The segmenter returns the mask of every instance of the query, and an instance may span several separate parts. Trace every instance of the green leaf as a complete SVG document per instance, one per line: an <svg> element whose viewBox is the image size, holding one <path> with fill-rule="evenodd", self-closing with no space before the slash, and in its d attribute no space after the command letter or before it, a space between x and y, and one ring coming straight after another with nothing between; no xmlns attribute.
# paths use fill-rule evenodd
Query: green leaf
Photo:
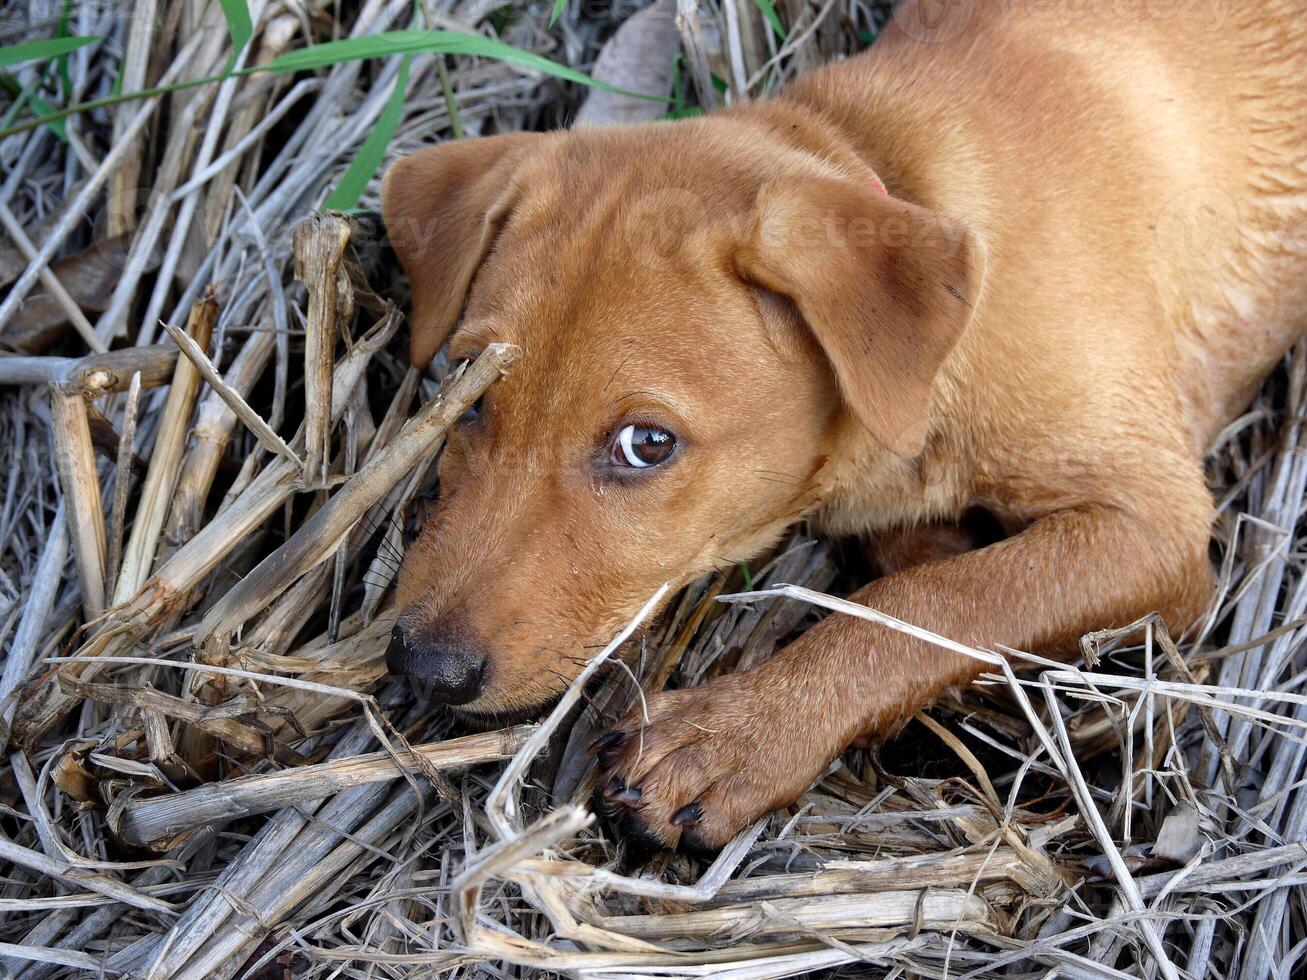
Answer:
<svg viewBox="0 0 1307 980"><path fill-rule="evenodd" d="M678 50L673 63L672 72L673 85L672 94L672 103L674 111L684 110L686 102L684 90L683 71L683 54Z"/></svg>
<svg viewBox="0 0 1307 980"><path fill-rule="evenodd" d="M779 39L783 41L787 38L787 34L781 22L772 0L755 0L756 5Z"/></svg>
<svg viewBox="0 0 1307 980"><path fill-rule="evenodd" d="M56 107L34 95L28 100L35 114L43 120L56 115L57 111ZM46 124L62 142L68 143L66 125L62 119L56 118Z"/></svg>
<svg viewBox="0 0 1307 980"><path fill-rule="evenodd" d="M376 58L399 54L438 53L490 58L516 63L568 81L596 87L619 94L661 102L666 100L660 96L631 92L590 77L585 73L497 40L474 34L433 29L395 31L323 43L283 54L258 71L293 72L330 66L344 61Z"/></svg>
<svg viewBox="0 0 1307 980"><path fill-rule="evenodd" d="M554 26L565 9L567 0L555 0L549 21L549 27Z"/></svg>
<svg viewBox="0 0 1307 980"><path fill-rule="evenodd" d="M0 70L0 91L8 95L12 101L12 106L0 121L0 125L6 125L24 105L29 106L36 117L42 120L48 120L57 113L57 109L35 94L36 84L25 90L14 76L8 72ZM46 123L58 138L66 144L67 140L66 126L62 119L57 118Z"/></svg>
<svg viewBox="0 0 1307 980"><path fill-rule="evenodd" d="M53 58L76 50L101 40L100 36L86 36L82 37L60 37L0 47L0 66L8 66L34 60Z"/></svg>
<svg viewBox="0 0 1307 980"><path fill-rule="evenodd" d="M68 54L57 57L57 69L62 87L62 97L66 101L72 98L73 92L72 82L68 65ZM70 26L73 0L64 0L56 31L56 37L71 37Z"/></svg>
<svg viewBox="0 0 1307 980"><path fill-rule="evenodd" d="M411 56L405 56L401 62L392 92L377 122L339 183L324 203L323 208L331 210L348 210L356 207L361 196L380 166L388 146L402 118L411 60Z"/></svg>
<svg viewBox="0 0 1307 980"><path fill-rule="evenodd" d="M228 72L234 66L236 61L253 34L253 26L246 0L220 0L221 7L227 23L233 50L227 65Z"/></svg>

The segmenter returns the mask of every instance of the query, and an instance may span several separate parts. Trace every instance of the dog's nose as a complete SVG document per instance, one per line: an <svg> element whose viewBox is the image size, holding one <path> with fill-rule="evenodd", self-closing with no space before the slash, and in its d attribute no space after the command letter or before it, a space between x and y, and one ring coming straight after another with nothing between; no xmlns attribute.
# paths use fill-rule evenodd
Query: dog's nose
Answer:
<svg viewBox="0 0 1307 980"><path fill-rule="evenodd" d="M404 676L415 694L429 701L456 705L468 703L477 697L481 689L484 658L462 643L435 635L409 631L397 624L392 631L392 637L386 653L386 664L390 672Z"/></svg>

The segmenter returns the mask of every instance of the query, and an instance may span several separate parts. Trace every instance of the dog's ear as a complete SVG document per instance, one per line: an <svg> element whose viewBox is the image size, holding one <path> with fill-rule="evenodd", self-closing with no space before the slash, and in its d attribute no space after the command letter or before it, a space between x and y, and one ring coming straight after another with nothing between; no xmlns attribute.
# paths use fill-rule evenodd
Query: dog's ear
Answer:
<svg viewBox="0 0 1307 980"><path fill-rule="evenodd" d="M887 448L907 458L920 452L927 438L930 396L935 375L971 319L980 292L985 262L984 247L972 233L928 210L885 195L875 183L816 176L802 181L770 181L759 192L752 224L736 257L743 278L792 300L830 362L844 401L864 426Z"/></svg>
<svg viewBox="0 0 1307 980"><path fill-rule="evenodd" d="M489 137L449 141L402 158L389 168L383 180L382 199L384 221L388 235L412 283L411 364L425 369L460 318L472 278L491 246L511 204L514 172L539 134L517 133Z"/></svg>

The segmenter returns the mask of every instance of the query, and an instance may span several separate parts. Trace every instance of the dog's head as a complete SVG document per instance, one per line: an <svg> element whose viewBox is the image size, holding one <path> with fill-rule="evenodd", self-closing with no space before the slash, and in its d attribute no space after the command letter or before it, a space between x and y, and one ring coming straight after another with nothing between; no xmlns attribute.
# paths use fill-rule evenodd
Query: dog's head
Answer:
<svg viewBox="0 0 1307 980"><path fill-rule="evenodd" d="M450 363L475 357L488 342L519 344L524 356L451 433L440 463L439 504L404 560L398 583L399 624L387 661L430 697L478 714L523 712L549 702L664 581L678 584L757 555L822 500L830 463L856 433L900 457L918 453L927 437L932 381L971 316L982 266L974 239L931 212L885 195L870 171L831 164L746 121L728 116L680 123L547 134L518 134L445 143L398 161L385 176L383 205L387 230L412 281L412 361L425 366L450 334Z"/></svg>

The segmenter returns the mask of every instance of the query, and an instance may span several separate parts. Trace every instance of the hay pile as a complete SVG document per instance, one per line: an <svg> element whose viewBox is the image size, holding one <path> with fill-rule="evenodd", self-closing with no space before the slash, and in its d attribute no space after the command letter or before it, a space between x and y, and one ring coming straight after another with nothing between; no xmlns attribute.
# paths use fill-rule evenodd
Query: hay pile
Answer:
<svg viewBox="0 0 1307 980"><path fill-rule="evenodd" d="M697 584L636 640L629 670L608 648L544 723L465 735L385 678L381 655L391 623L387 589L431 479L441 433L518 352L497 347L438 393L400 354L402 280L379 259L368 219L310 212L387 157L444 135L566 124L585 90L502 60L417 54L242 76L124 102L112 95L222 74L241 26L222 7L250 10L250 39L235 64L262 65L313 43L415 26L478 32L581 70L640 2L567 9L552 28L546 6L366 1L356 4L137 0L132 8L75 3L64 31L58 2L0 6L5 43L70 34L105 38L58 60L13 65L0 80L13 99L1 118L0 365L0 632L5 753L0 789L0 970L29 979L84 973L164 977L510 975L775 977L840 968L892 976L1289 977L1307 948L1307 787L1305 777L1307 556L1302 551L1306 357L1295 355L1221 442L1210 469L1222 514L1214 537L1222 585L1202 634L1177 645L1155 623L1088 639L1083 663L1013 672L996 658L990 679L919 719L881 753L849 752L799 804L751 829L709 867L679 855L636 861L582 809L593 775L586 745L638 695L757 664L825 609L867 615L825 595L847 591L851 574L833 546L798 534L764 566ZM878 4L683 2L677 100L712 72L757 96L807 64L864 44L885 14ZM61 116L59 106L109 99L108 105Z"/></svg>

